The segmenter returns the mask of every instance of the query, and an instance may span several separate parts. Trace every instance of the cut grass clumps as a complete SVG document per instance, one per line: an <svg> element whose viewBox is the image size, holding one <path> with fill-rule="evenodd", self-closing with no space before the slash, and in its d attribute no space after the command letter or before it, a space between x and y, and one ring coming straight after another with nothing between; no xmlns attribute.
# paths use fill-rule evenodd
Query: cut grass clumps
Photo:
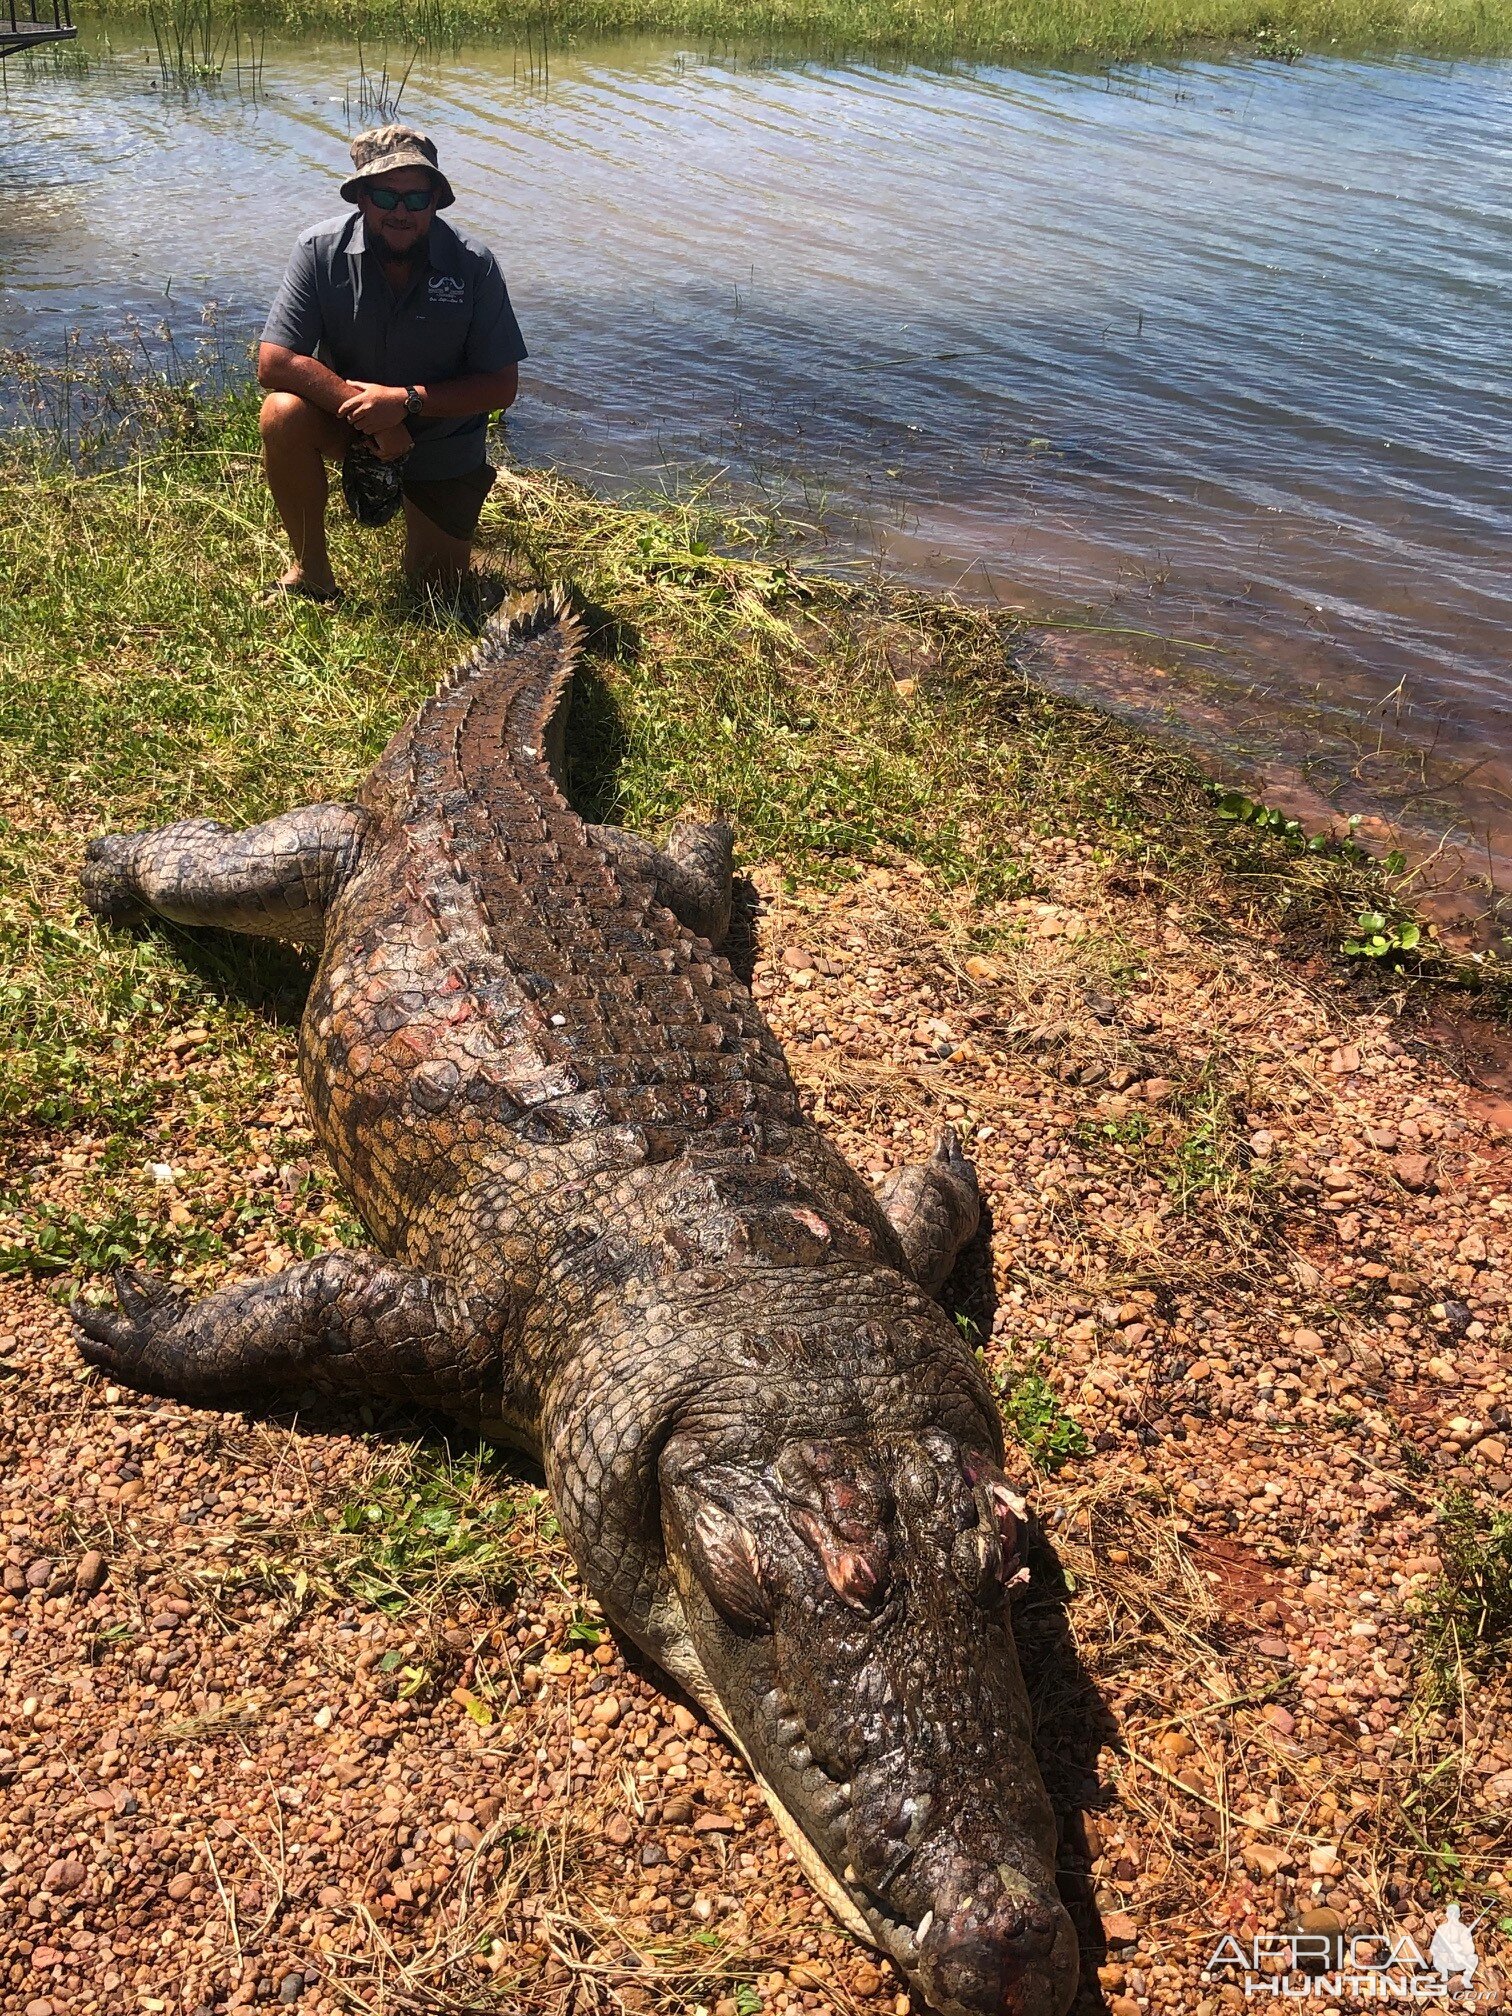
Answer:
<svg viewBox="0 0 1512 2016"><path fill-rule="evenodd" d="M1440 1525L1441 1579L1421 1602L1419 1633L1431 1691L1438 1699L1458 1699L1464 1691L1464 1677L1483 1680L1505 1673L1512 1656L1512 1513L1481 1510L1468 1494L1460 1492L1445 1500Z"/></svg>

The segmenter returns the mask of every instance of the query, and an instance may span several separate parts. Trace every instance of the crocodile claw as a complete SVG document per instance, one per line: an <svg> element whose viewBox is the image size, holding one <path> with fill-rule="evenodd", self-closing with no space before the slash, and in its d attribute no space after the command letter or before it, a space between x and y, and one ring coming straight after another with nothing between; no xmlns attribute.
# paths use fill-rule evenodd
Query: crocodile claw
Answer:
<svg viewBox="0 0 1512 2016"><path fill-rule="evenodd" d="M120 1267L112 1274L116 1305L73 1302L70 1313L79 1335L79 1348L86 1361L100 1370L128 1374L139 1371L153 1344L177 1318L183 1307L182 1298L165 1282L134 1267Z"/></svg>

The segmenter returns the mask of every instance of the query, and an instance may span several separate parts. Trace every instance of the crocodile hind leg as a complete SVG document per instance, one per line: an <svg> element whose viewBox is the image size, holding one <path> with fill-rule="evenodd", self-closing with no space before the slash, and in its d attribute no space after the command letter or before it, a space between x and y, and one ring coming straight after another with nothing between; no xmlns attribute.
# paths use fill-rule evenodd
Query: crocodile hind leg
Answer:
<svg viewBox="0 0 1512 2016"><path fill-rule="evenodd" d="M116 1306L75 1303L71 1311L85 1360L130 1385L172 1397L208 1401L306 1389L399 1399L473 1418L508 1413L506 1356L514 1336L516 1312L508 1295L467 1294L448 1281L430 1277L371 1254L341 1250L257 1280L230 1285L198 1302L131 1268L116 1272Z"/></svg>
<svg viewBox="0 0 1512 2016"><path fill-rule="evenodd" d="M214 927L319 946L323 938L325 910L356 869L370 814L353 805L329 803L304 806L239 832L210 820L189 820L142 833L104 835L88 843L82 877L84 900L96 917L119 924L153 913L183 924Z"/></svg>
<svg viewBox="0 0 1512 2016"><path fill-rule="evenodd" d="M732 897L733 830L725 821L687 822L675 825L663 850L624 828L597 826L588 828L593 839L608 851L622 869L652 884L656 898L690 930L716 947L722 943L729 929Z"/></svg>
<svg viewBox="0 0 1512 2016"><path fill-rule="evenodd" d="M944 1285L961 1251L975 1234L980 1218L980 1194L974 1167L962 1152L960 1141L953 1129L942 1130L928 1163L907 1165L893 1172L884 1182L877 1199L897 1234L914 1280L932 1296Z"/></svg>

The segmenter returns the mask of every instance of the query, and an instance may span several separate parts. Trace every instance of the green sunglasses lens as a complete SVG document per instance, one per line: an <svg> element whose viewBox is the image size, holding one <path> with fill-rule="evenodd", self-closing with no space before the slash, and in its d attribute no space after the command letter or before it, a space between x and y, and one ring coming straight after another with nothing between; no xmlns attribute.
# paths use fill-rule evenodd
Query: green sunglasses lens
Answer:
<svg viewBox="0 0 1512 2016"><path fill-rule="evenodd" d="M376 188L367 192L374 206L383 212L392 212L401 204L412 213L417 213L429 207L433 200L434 192L417 190L398 192L386 189Z"/></svg>

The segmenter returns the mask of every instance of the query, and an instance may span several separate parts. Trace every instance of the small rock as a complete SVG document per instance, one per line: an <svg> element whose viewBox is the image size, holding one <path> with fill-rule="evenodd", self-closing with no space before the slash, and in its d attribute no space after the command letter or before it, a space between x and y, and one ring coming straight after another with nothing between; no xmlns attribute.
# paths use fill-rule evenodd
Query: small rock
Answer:
<svg viewBox="0 0 1512 2016"><path fill-rule="evenodd" d="M619 1721L622 1712L620 1702L614 1694L610 1693L600 1698L591 1712L591 1719L600 1726L611 1727Z"/></svg>
<svg viewBox="0 0 1512 2016"><path fill-rule="evenodd" d="M49 1998L32 1998L25 2004L25 2016L55 2016L54 2005Z"/></svg>
<svg viewBox="0 0 1512 2016"><path fill-rule="evenodd" d="M1485 1802L1494 1808L1512 1808L1512 1769L1499 1772L1484 1782L1482 1791Z"/></svg>
<svg viewBox="0 0 1512 2016"><path fill-rule="evenodd" d="M1329 1056L1328 1070L1335 1075L1350 1075L1359 1070L1361 1060L1361 1055L1358 1045L1342 1045Z"/></svg>
<svg viewBox="0 0 1512 2016"><path fill-rule="evenodd" d="M86 1865L75 1857L56 1860L49 1868L44 1879L44 1888L55 1893L68 1893L78 1888L85 1882L88 1873Z"/></svg>
<svg viewBox="0 0 1512 2016"><path fill-rule="evenodd" d="M35 1972L45 1972L64 1963L65 1955L49 1945L39 1944L33 1950L31 1957L31 1966Z"/></svg>
<svg viewBox="0 0 1512 2016"><path fill-rule="evenodd" d="M1324 1340L1320 1334L1309 1328L1303 1327L1297 1329L1292 1336L1292 1344L1296 1351L1305 1355L1318 1355L1325 1349Z"/></svg>
<svg viewBox="0 0 1512 2016"><path fill-rule="evenodd" d="M297 2002L304 1989L303 1973L291 1971L284 1976L278 1985L278 2001L287 2007Z"/></svg>
<svg viewBox="0 0 1512 2016"><path fill-rule="evenodd" d="M1289 1647L1284 1639L1274 1636L1264 1636L1257 1640L1255 1646L1256 1652L1265 1658L1277 1660L1286 1660L1290 1658Z"/></svg>
<svg viewBox="0 0 1512 2016"><path fill-rule="evenodd" d="M877 1994L883 1985L883 1978L877 1968L866 1961L862 1961L853 1970L850 1978L853 1990L858 1996L867 1997Z"/></svg>
<svg viewBox="0 0 1512 2016"><path fill-rule="evenodd" d="M1281 1704L1273 1702L1266 1705L1263 1711L1263 1718L1278 1734L1289 1738L1295 1730L1295 1717Z"/></svg>
<svg viewBox="0 0 1512 2016"><path fill-rule="evenodd" d="M1120 1995L1112 1998L1109 2005L1111 2016L1142 2016L1140 2004L1134 1997L1127 1995Z"/></svg>
<svg viewBox="0 0 1512 2016"><path fill-rule="evenodd" d="M640 1857L641 1866L645 1868L657 1867L666 1863L668 1858L665 1850L658 1841L650 1840L643 1845Z"/></svg>
<svg viewBox="0 0 1512 2016"><path fill-rule="evenodd" d="M1104 1916L1102 1920L1102 1929L1107 1944L1111 1946L1133 1945L1138 1939L1138 1929L1132 1917L1124 1911L1116 1911Z"/></svg>
<svg viewBox="0 0 1512 2016"><path fill-rule="evenodd" d="M173 1901L180 1902L188 1898L194 1887L194 1877L185 1871L173 1876L167 1887L167 1895Z"/></svg>
<svg viewBox="0 0 1512 2016"><path fill-rule="evenodd" d="M686 1825L692 1821L695 1811L692 1799L685 1796L678 1795L666 1799L662 1807L662 1818L670 1825Z"/></svg>
<svg viewBox="0 0 1512 2016"><path fill-rule="evenodd" d="M105 1556L97 1550L90 1550L83 1555L77 1565L74 1580L76 1590L83 1594L93 1594L103 1586L108 1574L108 1564Z"/></svg>
<svg viewBox="0 0 1512 2016"><path fill-rule="evenodd" d="M706 1812L698 1816L693 1824L695 1834L726 1833L736 1830L738 1822L731 1816L715 1812Z"/></svg>
<svg viewBox="0 0 1512 2016"><path fill-rule="evenodd" d="M689 1709L679 1703L673 1710L673 1723L679 1734L685 1736L693 1734L698 1729L698 1719Z"/></svg>
<svg viewBox="0 0 1512 2016"><path fill-rule="evenodd" d="M53 1568L52 1562L45 1558L40 1558L30 1563L25 1572L25 1584L30 1591L45 1588L51 1579Z"/></svg>
<svg viewBox="0 0 1512 2016"><path fill-rule="evenodd" d="M1145 1080L1139 1091L1145 1103L1156 1106L1166 1103L1171 1097L1175 1089L1173 1081L1162 1077L1153 1077Z"/></svg>
<svg viewBox="0 0 1512 2016"><path fill-rule="evenodd" d="M813 956L802 946L792 945L784 948L782 956L784 966L790 971L795 972L812 970L814 965Z"/></svg>
<svg viewBox="0 0 1512 2016"><path fill-rule="evenodd" d="M1314 1875L1321 1876L1332 1874L1339 1865L1339 1852L1336 1846L1326 1843L1310 1851L1308 1860L1310 1872Z"/></svg>
<svg viewBox="0 0 1512 2016"><path fill-rule="evenodd" d="M1411 1192L1418 1193L1427 1191L1431 1186L1431 1163L1425 1155L1397 1155L1394 1166L1395 1174L1404 1187Z"/></svg>
<svg viewBox="0 0 1512 2016"><path fill-rule="evenodd" d="M326 1885L320 1890L318 1900L322 1909L335 1910L343 1907L346 1901L345 1893L338 1887L333 1885Z"/></svg>
<svg viewBox="0 0 1512 2016"><path fill-rule="evenodd" d="M628 1845L635 1832L634 1822L623 1811L609 1816L604 1825L604 1836L611 1844L621 1847Z"/></svg>

